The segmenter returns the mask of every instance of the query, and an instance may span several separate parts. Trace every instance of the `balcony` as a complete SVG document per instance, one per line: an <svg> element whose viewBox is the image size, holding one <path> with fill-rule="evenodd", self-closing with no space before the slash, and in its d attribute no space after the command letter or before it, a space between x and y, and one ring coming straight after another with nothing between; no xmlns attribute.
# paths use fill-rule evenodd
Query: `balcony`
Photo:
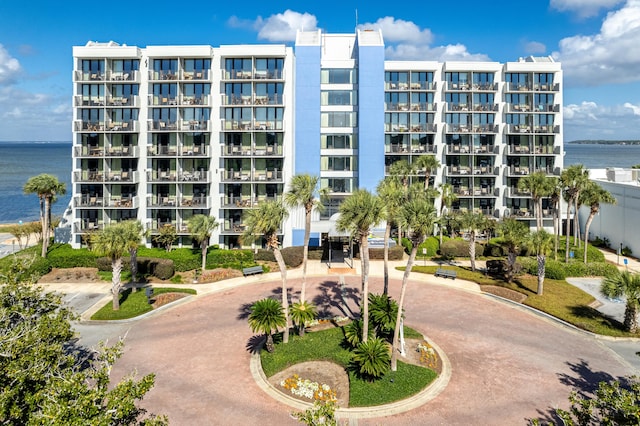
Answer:
<svg viewBox="0 0 640 426"><path fill-rule="evenodd" d="M446 89L448 91L470 91L472 87L469 83L465 82L447 82Z"/></svg>
<svg viewBox="0 0 640 426"><path fill-rule="evenodd" d="M147 155L153 157L173 157L177 156L177 146L173 145L156 145L147 147Z"/></svg>
<svg viewBox="0 0 640 426"><path fill-rule="evenodd" d="M148 79L152 81L165 81L169 80L170 81L178 79L178 74L177 70L150 70L148 74Z"/></svg>
<svg viewBox="0 0 640 426"><path fill-rule="evenodd" d="M282 170L256 170L252 172L246 171L242 171L226 170L221 173L221 178L222 182L247 182L251 181L262 182L282 182Z"/></svg>
<svg viewBox="0 0 640 426"><path fill-rule="evenodd" d="M168 170L164 171L155 170L147 172L147 182L162 182L166 183L171 182L177 182L177 177L178 175L176 170Z"/></svg>
<svg viewBox="0 0 640 426"><path fill-rule="evenodd" d="M477 104L473 104L473 111L478 112L494 112L498 111L498 106L497 104L487 103L479 103Z"/></svg>
<svg viewBox="0 0 640 426"><path fill-rule="evenodd" d="M236 95L229 96L223 95L222 104L228 106L242 105L249 106L253 105L257 106L274 105L284 105L283 95L279 94L274 94L272 95L248 95L234 96Z"/></svg>
<svg viewBox="0 0 640 426"><path fill-rule="evenodd" d="M177 106L178 100L175 96L163 95L148 95L148 106Z"/></svg>
<svg viewBox="0 0 640 426"><path fill-rule="evenodd" d="M109 121L105 129L110 132L138 132L139 130L137 121Z"/></svg>
<svg viewBox="0 0 640 426"><path fill-rule="evenodd" d="M517 187L509 187L508 196L514 198L519 197L530 198L531 194L530 190L522 188L520 188L516 186Z"/></svg>
<svg viewBox="0 0 640 426"><path fill-rule="evenodd" d="M106 151L106 156L111 157L131 157L135 158L139 156L139 150L137 146L109 146Z"/></svg>
<svg viewBox="0 0 640 426"><path fill-rule="evenodd" d="M209 70L201 69L203 70L180 70L180 79L189 81L192 80L203 81L207 81L210 79L209 74Z"/></svg>
<svg viewBox="0 0 640 426"><path fill-rule="evenodd" d="M454 103L448 102L447 105L447 111L462 112L467 112L471 109L471 105L468 103Z"/></svg>
<svg viewBox="0 0 640 426"><path fill-rule="evenodd" d="M182 131L205 131L209 130L210 126L210 121L206 120L179 120L178 128Z"/></svg>
<svg viewBox="0 0 640 426"><path fill-rule="evenodd" d="M210 171L200 170L190 171L181 171L178 177L181 182L210 182L212 176Z"/></svg>
<svg viewBox="0 0 640 426"><path fill-rule="evenodd" d="M193 157L207 157L207 145L201 145L183 146L180 152L180 156Z"/></svg>
<svg viewBox="0 0 640 426"><path fill-rule="evenodd" d="M121 183L119 182L128 183L135 183L139 182L139 172L130 170L128 171L112 171L108 173L106 177L106 181L113 183Z"/></svg>
<svg viewBox="0 0 640 426"><path fill-rule="evenodd" d="M139 204L138 197L118 197L113 196L105 198L105 207L120 209L125 209L138 208Z"/></svg>
<svg viewBox="0 0 640 426"><path fill-rule="evenodd" d="M226 145L221 147L221 155L224 156L236 157L257 156L283 156L283 147L279 145L275 145L261 146L260 147L254 146L255 147L236 145Z"/></svg>
<svg viewBox="0 0 640 426"><path fill-rule="evenodd" d="M178 198L177 196L168 196L155 195L147 197L147 207L160 208L172 207L176 207Z"/></svg>
<svg viewBox="0 0 640 426"><path fill-rule="evenodd" d="M471 167L467 166L447 166L445 170L446 170L446 175L448 176L467 175L471 175L472 170Z"/></svg>
<svg viewBox="0 0 640 426"><path fill-rule="evenodd" d="M106 127L106 122L100 121L87 121L76 120L74 123L74 131L79 132L103 132Z"/></svg>
<svg viewBox="0 0 640 426"><path fill-rule="evenodd" d="M105 97L93 96L88 96L78 95L74 97L74 106L79 107L100 107L105 106Z"/></svg>
<svg viewBox="0 0 640 426"><path fill-rule="evenodd" d="M205 195L199 195L195 196L191 195L186 196L184 195L179 197L178 202L178 206L183 208L206 209L210 208L209 197Z"/></svg>
<svg viewBox="0 0 640 426"><path fill-rule="evenodd" d="M104 173L102 170L84 170L80 171L74 171L73 175L75 183L86 183L105 182Z"/></svg>
<svg viewBox="0 0 640 426"><path fill-rule="evenodd" d="M509 92L515 92L532 91L533 87L531 83L526 82L524 83L508 83L506 84L506 88L505 90Z"/></svg>
<svg viewBox="0 0 640 426"><path fill-rule="evenodd" d="M534 83L534 90L537 91L546 91L555 92L559 91L559 84L549 83L540 84L536 83L535 85Z"/></svg>
<svg viewBox="0 0 640 426"><path fill-rule="evenodd" d="M475 91L496 91L498 87L498 83L473 83L472 86L472 90Z"/></svg>
<svg viewBox="0 0 640 426"><path fill-rule="evenodd" d="M449 155L470 154L472 150L470 145L466 145L456 144L449 144L451 145L447 145L447 152L445 152Z"/></svg>
<svg viewBox="0 0 640 426"><path fill-rule="evenodd" d="M100 82L105 80L106 73L103 71L91 71L85 72L81 70L75 70L74 73L74 82Z"/></svg>
<svg viewBox="0 0 640 426"><path fill-rule="evenodd" d="M104 229L105 223L97 219L92 220L88 219L79 219L74 222L74 233L80 233L95 232Z"/></svg>
<svg viewBox="0 0 640 426"><path fill-rule="evenodd" d="M152 231L157 231L165 226L170 226L174 227L177 231L182 233L187 232L187 226L179 227L178 221L174 220L152 219L148 224L148 228Z"/></svg>
<svg viewBox="0 0 640 426"><path fill-rule="evenodd" d="M73 197L73 206L76 208L102 208L104 204L104 198L100 195L80 194L82 195L77 195Z"/></svg>
<svg viewBox="0 0 640 426"><path fill-rule="evenodd" d="M129 97L121 96L108 96L107 99L107 106L126 107L140 107L140 96L127 96Z"/></svg>
<svg viewBox="0 0 640 426"><path fill-rule="evenodd" d="M532 173L532 169L531 169L527 166L508 166L507 168L508 176L513 176L515 177L520 176L524 176L528 175Z"/></svg>
<svg viewBox="0 0 640 426"><path fill-rule="evenodd" d="M419 123L410 125L406 124L389 123L385 123L385 132L396 133L412 132L417 133L421 132L424 133L436 133L436 124L428 123Z"/></svg>
<svg viewBox="0 0 640 426"><path fill-rule="evenodd" d="M148 120L147 130L152 131L173 131L177 130L178 126L178 121L166 121L152 120Z"/></svg>
<svg viewBox="0 0 640 426"><path fill-rule="evenodd" d="M257 69L254 71L250 69L234 69L230 70L223 70L223 80L248 80L252 79L263 80L283 80L283 71L278 69L267 70Z"/></svg>
<svg viewBox="0 0 640 426"><path fill-rule="evenodd" d="M126 72L122 71L109 71L107 74L107 80L111 81L120 82L140 82L140 72L136 70Z"/></svg>
<svg viewBox="0 0 640 426"><path fill-rule="evenodd" d="M279 196L269 196L263 195L261 196L225 196L221 197L221 204L222 208L247 208L256 207L260 203L268 201L281 201L283 197Z"/></svg>
<svg viewBox="0 0 640 426"><path fill-rule="evenodd" d="M226 131L233 130L237 131L239 130L244 131L257 130L266 131L279 130L283 130L284 126L284 122L281 120L270 120L266 121L250 120L222 120L222 129Z"/></svg>
<svg viewBox="0 0 640 426"><path fill-rule="evenodd" d="M105 151L103 146L75 146L73 151L74 153L74 157L80 158L83 157L99 157L103 156Z"/></svg>
<svg viewBox="0 0 640 426"><path fill-rule="evenodd" d="M238 221L225 221L225 222L222 227L221 231L226 234L242 234L244 231L246 227L242 222Z"/></svg>
<svg viewBox="0 0 640 426"><path fill-rule="evenodd" d="M188 106L192 105L196 106L201 105L209 105L209 97L208 95L196 96L186 96L184 95L180 97L180 105L184 105Z"/></svg>

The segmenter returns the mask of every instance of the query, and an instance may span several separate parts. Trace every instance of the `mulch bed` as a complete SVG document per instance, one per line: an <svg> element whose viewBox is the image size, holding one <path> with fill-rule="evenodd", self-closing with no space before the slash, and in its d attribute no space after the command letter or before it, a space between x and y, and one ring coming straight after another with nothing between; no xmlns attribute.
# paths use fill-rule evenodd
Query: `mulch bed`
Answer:
<svg viewBox="0 0 640 426"><path fill-rule="evenodd" d="M519 303L523 303L527 296L517 291L498 286L484 285L481 286L481 290L486 293L492 294Z"/></svg>

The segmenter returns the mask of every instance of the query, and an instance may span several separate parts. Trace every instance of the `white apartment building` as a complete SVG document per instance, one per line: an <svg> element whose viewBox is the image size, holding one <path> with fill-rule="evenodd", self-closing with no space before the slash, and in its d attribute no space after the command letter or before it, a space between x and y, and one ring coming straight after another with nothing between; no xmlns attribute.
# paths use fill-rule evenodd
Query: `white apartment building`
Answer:
<svg viewBox="0 0 640 426"><path fill-rule="evenodd" d="M354 34L327 34L319 32L299 32L294 49L283 45L183 46L150 46L142 48L111 43L95 43L74 47L73 189L70 242L77 247L83 245L83 236L112 222L132 218L139 219L152 234L165 224L176 227L180 245L192 245L186 223L195 213L216 216L220 225L211 242L226 247L239 247L243 212L264 200L280 200L292 175L305 172L320 176L322 186L331 189L324 215L315 217L316 225L336 213L340 202L357 187L373 190L395 160L415 161L420 155L434 155L442 166L431 177L433 186L448 181L458 196L454 210L478 210L493 217L514 216L533 225L535 220L530 195L518 190L518 179L539 170L558 177L562 168L562 71L560 65L549 58L526 58L504 64L493 62L384 61L383 34L377 31L359 31ZM301 245L304 225L302 211L294 211L283 227L283 245ZM551 226L551 206L543 200L545 225ZM324 227L316 226L311 243L320 244ZM424 181L424 173L418 172L411 180Z"/></svg>

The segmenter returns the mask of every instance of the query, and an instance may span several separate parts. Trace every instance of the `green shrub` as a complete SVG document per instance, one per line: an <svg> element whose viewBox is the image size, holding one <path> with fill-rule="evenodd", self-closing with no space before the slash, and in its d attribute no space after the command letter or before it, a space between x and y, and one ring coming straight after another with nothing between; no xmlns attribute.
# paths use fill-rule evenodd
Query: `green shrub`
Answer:
<svg viewBox="0 0 640 426"><path fill-rule="evenodd" d="M423 256L423 249L427 248L426 257L435 257L438 253L440 248L439 237L433 236L429 237L419 246L417 256ZM443 237L443 243L449 239L448 237Z"/></svg>
<svg viewBox="0 0 640 426"><path fill-rule="evenodd" d="M179 274L175 274L171 279L170 281L175 284L182 284L182 276Z"/></svg>
<svg viewBox="0 0 640 426"><path fill-rule="evenodd" d="M276 262L276 260L273 251L266 249L258 249L254 256L255 261L272 262Z"/></svg>
<svg viewBox="0 0 640 426"><path fill-rule="evenodd" d="M245 267L255 265L253 254L252 250L212 250L208 252L206 265L207 269L228 268L240 270Z"/></svg>
<svg viewBox="0 0 640 426"><path fill-rule="evenodd" d="M308 258L310 260L321 260L323 255L323 247L321 246L318 246L314 247L309 247Z"/></svg>
<svg viewBox="0 0 640 426"><path fill-rule="evenodd" d="M617 273L618 269L615 265L604 262L592 262L587 264L588 268L587 273L588 271L588 276L595 276L608 277L613 275Z"/></svg>
<svg viewBox="0 0 640 426"><path fill-rule="evenodd" d="M624 256L631 256L632 252L632 250L627 246L626 246L621 250L621 254Z"/></svg>
<svg viewBox="0 0 640 426"><path fill-rule="evenodd" d="M440 248L440 252L442 256L449 257L469 257L469 242L460 238L456 238L442 243L444 244ZM482 255L484 251L484 246L476 241L476 256Z"/></svg>
<svg viewBox="0 0 640 426"><path fill-rule="evenodd" d="M488 241L484 247L484 251L483 255L489 257L502 257L507 255L508 250L504 247L502 238L495 238Z"/></svg>
<svg viewBox="0 0 640 426"><path fill-rule="evenodd" d="M564 263L547 258L546 262L545 273L545 278L558 280L562 280L566 279L567 274L566 273L566 269ZM536 263L536 271L535 275L537 275L537 260Z"/></svg>
<svg viewBox="0 0 640 426"><path fill-rule="evenodd" d="M290 268L295 268L301 265L303 261L303 246L294 246L292 247L288 247L281 249L281 253L285 262L286 266Z"/></svg>
<svg viewBox="0 0 640 426"><path fill-rule="evenodd" d="M97 256L92 252L85 248L75 249L68 244L61 244L57 243L52 245L48 250L47 257L52 268L60 268L89 267L96 267L96 260Z"/></svg>
<svg viewBox="0 0 640 426"><path fill-rule="evenodd" d="M399 245L403 247L405 252L408 254L410 253L413 247L413 245L411 241L407 238L403 237Z"/></svg>
<svg viewBox="0 0 640 426"><path fill-rule="evenodd" d="M170 279L174 275L175 271L173 261L169 259L154 259L150 264L152 268L152 274L159 279L164 280Z"/></svg>
<svg viewBox="0 0 640 426"><path fill-rule="evenodd" d="M404 248L398 245L389 248L389 255L388 253L389 260L402 260L404 255ZM372 260L384 260L384 248L369 248L369 258Z"/></svg>

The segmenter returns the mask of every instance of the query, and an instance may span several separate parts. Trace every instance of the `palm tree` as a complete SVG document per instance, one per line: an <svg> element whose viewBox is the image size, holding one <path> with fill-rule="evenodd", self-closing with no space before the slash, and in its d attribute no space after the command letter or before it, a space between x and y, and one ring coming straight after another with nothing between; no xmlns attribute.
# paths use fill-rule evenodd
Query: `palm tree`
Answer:
<svg viewBox="0 0 640 426"><path fill-rule="evenodd" d="M263 332L266 336L266 347L268 352L274 352L273 333L280 327L286 326L285 316L281 305L275 299L266 298L257 301L252 305L250 314L248 320L250 326L253 332Z"/></svg>
<svg viewBox="0 0 640 426"><path fill-rule="evenodd" d="M633 274L628 271L618 271L617 273L604 279L601 288L601 293L606 296L612 298L618 298L624 296L626 299L626 305L624 317L624 326L627 331L635 334L638 330L638 325L637 316L640 305L640 274Z"/></svg>
<svg viewBox="0 0 640 426"><path fill-rule="evenodd" d="M469 252L472 271L475 271L475 255L476 248L475 246L477 234L485 230L489 227L489 219L482 213L471 211L467 211L457 215L454 219L456 223L461 230L465 230L469 232Z"/></svg>
<svg viewBox="0 0 640 426"><path fill-rule="evenodd" d="M132 283L136 283L137 273L137 253L143 236L145 232L143 227L139 220L129 220L121 223L125 232L125 236L130 257L130 267Z"/></svg>
<svg viewBox="0 0 640 426"><path fill-rule="evenodd" d="M59 181L57 177L49 174L41 174L28 179L23 188L24 194L37 194L40 204L40 221L42 226L43 238L41 256L46 258L49 241L49 235L51 212L51 204L56 201L56 195L65 195L66 191L65 183Z"/></svg>
<svg viewBox="0 0 640 426"><path fill-rule="evenodd" d="M207 253L211 235L218 226L218 223L215 218L207 215L197 214L188 219L188 229L191 234L193 239L200 244L202 257L202 272L204 272L206 268L206 263Z"/></svg>
<svg viewBox="0 0 640 426"><path fill-rule="evenodd" d="M283 343L288 343L289 337L289 311L286 270L286 266L279 247L278 233L284 220L288 215L287 209L282 203L275 201L269 201L258 204L258 208L246 210L243 215L243 222L246 227L240 239L245 243L254 242L258 236L263 236L266 241L266 246L273 251L280 270L282 282L282 307L286 324L283 335Z"/></svg>
<svg viewBox="0 0 640 426"><path fill-rule="evenodd" d="M376 330L375 334L379 337L386 337L395 327L395 323L398 309L398 305L392 298L385 294L378 294L370 293L368 298L370 306L370 317Z"/></svg>
<svg viewBox="0 0 640 426"><path fill-rule="evenodd" d="M122 223L117 223L106 227L102 230L95 233L91 236L91 250L110 259L112 268L112 287L111 289L113 300L112 306L113 310L120 310L119 296L123 286L121 281L122 263L122 258L129 247L129 243L127 226Z"/></svg>
<svg viewBox="0 0 640 426"><path fill-rule="evenodd" d="M551 248L553 240L552 236L544 230L531 232L527 240L527 244L530 250L536 254L538 266L538 279L537 294L542 296L544 282L546 263L546 257Z"/></svg>
<svg viewBox="0 0 640 426"><path fill-rule="evenodd" d="M399 180L399 181L406 190L408 189L410 177L413 173L413 169L409 163L405 160L400 160L395 162L390 166L389 171L389 175Z"/></svg>
<svg viewBox="0 0 640 426"><path fill-rule="evenodd" d="M384 206L384 213L386 224L384 238L384 283L383 294L388 294L388 283L389 279L388 268L388 264L389 242L392 225L397 222L397 216L405 198L403 189L398 180L390 176L386 176L378 185L377 190L378 195Z"/></svg>
<svg viewBox="0 0 640 426"><path fill-rule="evenodd" d="M299 335L304 336L306 323L315 319L317 313L315 305L306 301L302 301L291 304L290 314L293 322L297 327Z"/></svg>
<svg viewBox="0 0 640 426"><path fill-rule="evenodd" d="M351 234L357 237L360 245L361 268L363 313L363 342L366 342L368 335L369 320L368 305L368 296L369 290L368 286L369 260L368 239L370 228L381 221L383 212L382 201L377 197L364 189L358 189L341 204L339 210L340 216L336 224L337 230L342 231L350 230Z"/></svg>
<svg viewBox="0 0 640 426"><path fill-rule="evenodd" d="M504 218L500 223L498 228L508 252L507 259L507 274L506 278L508 283L512 282L515 269L517 255L520 250L520 248L525 242L529 231L527 226L524 223L513 218Z"/></svg>
<svg viewBox="0 0 640 426"><path fill-rule="evenodd" d="M389 351L388 344L380 338L375 338L368 341L362 341L352 353L352 361L357 371L361 377L365 378L369 381L382 377L389 369Z"/></svg>
<svg viewBox="0 0 640 426"><path fill-rule="evenodd" d="M582 203L590 206L590 212L585 225L584 240L584 263L587 263L587 253L589 229L594 217L600 210L600 203L615 204L616 200L611 193L603 188L598 184L593 181L589 181L581 193L580 196Z"/></svg>
<svg viewBox="0 0 640 426"><path fill-rule="evenodd" d="M426 192L429 188L430 182L430 177L441 165L434 155L422 155L417 158L413 164L417 172L418 171L424 171L425 177L425 183L424 188Z"/></svg>
<svg viewBox="0 0 640 426"><path fill-rule="evenodd" d="M440 211L439 220L440 218L439 231L439 242L441 246L443 242L443 235L445 208L447 213L451 208L452 204L457 200L457 196L454 192L453 184L448 183L444 183L440 185L441 198Z"/></svg>
<svg viewBox="0 0 640 426"><path fill-rule="evenodd" d="M401 211L400 221L407 227L412 244L412 249L404 272L400 296L398 304L398 311L395 326L392 348L391 367L392 371L396 371L397 367L397 357L400 327L402 327L402 315L406 290L409 278L417 252L418 247L433 230L433 226L437 218L435 209L431 203L425 199L414 199L407 202Z"/></svg>
<svg viewBox="0 0 640 426"><path fill-rule="evenodd" d="M582 189L588 180L588 170L586 170L582 164L574 164L563 170L560 177L567 201L566 226L565 237L566 235L565 259L565 263L568 263L569 257L569 237L570 215L571 207L576 205L576 203ZM577 216L577 210L574 210L574 216ZM577 223L577 221L574 221L574 230Z"/></svg>
<svg viewBox="0 0 640 426"><path fill-rule="evenodd" d="M549 194L550 201L553 211L554 240L554 260L557 260L557 256L559 243L560 225L560 202L562 195L562 185L560 179L554 177L552 180L551 190Z"/></svg>
<svg viewBox="0 0 640 426"><path fill-rule="evenodd" d="M323 209L322 199L326 196L328 188L318 189L320 180L318 176L313 176L306 174L292 176L289 190L285 193L284 198L285 204L289 207L295 207L300 206L304 207L305 213L305 227L303 257L303 263L302 284L300 298L300 302L305 302L306 282L308 255L312 212L314 208L319 210ZM316 194L319 194L319 198L316 198Z"/></svg>
<svg viewBox="0 0 640 426"><path fill-rule="evenodd" d="M545 171L537 171L520 179L518 183L519 189L526 190L530 192L535 208L535 213L537 228L540 231L543 227L542 199L550 194L552 190L551 181L546 175Z"/></svg>

